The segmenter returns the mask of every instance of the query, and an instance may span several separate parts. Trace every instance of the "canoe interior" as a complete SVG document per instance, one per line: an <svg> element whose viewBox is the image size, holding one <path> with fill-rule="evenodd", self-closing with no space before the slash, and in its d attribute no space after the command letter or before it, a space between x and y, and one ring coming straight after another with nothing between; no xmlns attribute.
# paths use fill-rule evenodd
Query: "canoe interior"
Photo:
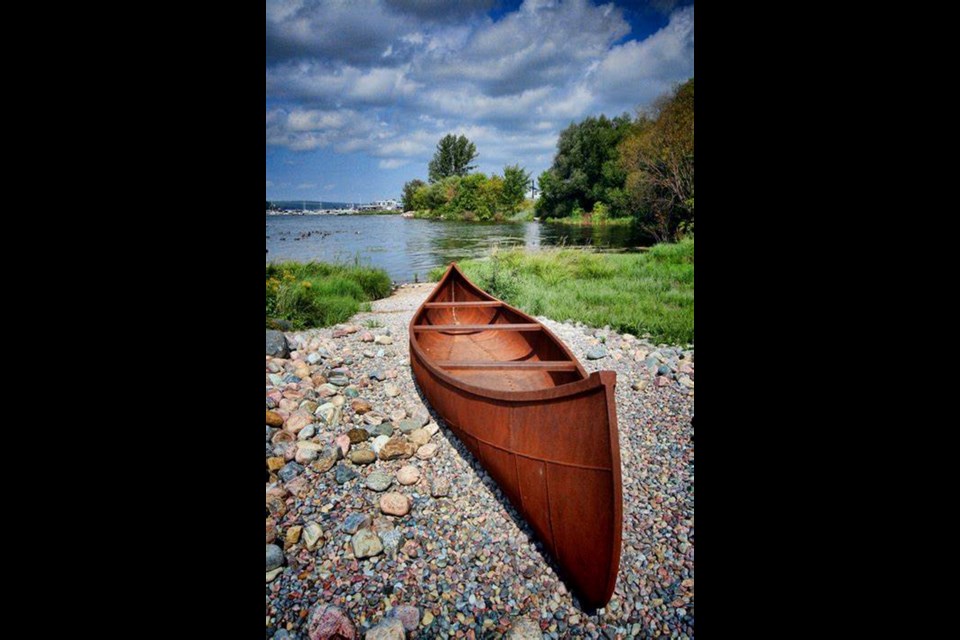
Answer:
<svg viewBox="0 0 960 640"><path fill-rule="evenodd" d="M527 391L547 389L584 379L584 375L575 367L567 371L532 368L514 368L490 369L471 367L457 368L455 363L500 362L573 362L564 349L545 332L536 330L483 330L479 331L421 331L416 334L416 340L426 356L434 362L444 362L444 369L452 376L474 386L505 391ZM504 306L467 307L424 308L415 320L415 325L447 325L524 324L532 321ZM454 271L443 287L427 300L431 302L456 302L487 301L493 298L460 279Z"/></svg>

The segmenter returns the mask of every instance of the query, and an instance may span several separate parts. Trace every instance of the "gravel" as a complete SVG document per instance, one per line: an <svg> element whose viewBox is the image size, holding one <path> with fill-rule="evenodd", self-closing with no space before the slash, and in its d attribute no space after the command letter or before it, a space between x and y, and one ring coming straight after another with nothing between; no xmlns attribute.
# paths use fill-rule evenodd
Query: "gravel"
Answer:
<svg viewBox="0 0 960 640"><path fill-rule="evenodd" d="M355 315L349 325L285 334L291 359L266 357L267 409L285 419L302 409L303 401L318 403L312 438L299 441L275 428L268 430L268 457L291 455L280 469L288 478L286 490L277 470L269 472L267 510L275 522L278 544L291 528L316 523L309 550L304 534L278 557L279 548L268 549L268 570L280 571L266 586L266 638L306 638L315 611L346 616L356 627L357 637L395 617L389 613L399 607L416 607L422 619L409 638L502 637L512 629L531 631L531 624L549 638L694 637L694 475L691 419L694 411L694 350L652 343L629 335L538 318L574 352L587 371L615 370L623 488L623 537L620 569L614 599L601 611L585 611L559 578L542 545L483 470L435 413L424 405L411 377L406 332L412 314L434 285L403 285L390 298L372 303L372 311ZM392 430L391 450L417 451L408 435L426 424L433 457L396 458L355 466L333 441L354 428L377 427L363 420L371 412ZM368 485L405 496L411 508L404 516L383 515L379 505L383 494ZM308 441L323 445L317 461L291 465L297 446ZM419 481L407 486L393 481L400 469L413 463L419 471ZM361 341L366 334L393 338L379 341L373 359L364 356L372 341ZM375 451L387 441L372 435L370 444ZM412 624L411 609L403 609L405 623ZM603 358L587 359L590 350Z"/></svg>

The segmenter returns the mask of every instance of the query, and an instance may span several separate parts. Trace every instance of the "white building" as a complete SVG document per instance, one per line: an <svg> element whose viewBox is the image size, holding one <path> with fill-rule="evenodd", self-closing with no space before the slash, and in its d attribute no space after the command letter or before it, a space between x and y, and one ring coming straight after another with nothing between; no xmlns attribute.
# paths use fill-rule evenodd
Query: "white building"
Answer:
<svg viewBox="0 0 960 640"><path fill-rule="evenodd" d="M401 204L398 200L388 199L386 200L381 200L358 206L357 208L362 211L367 210L401 210Z"/></svg>

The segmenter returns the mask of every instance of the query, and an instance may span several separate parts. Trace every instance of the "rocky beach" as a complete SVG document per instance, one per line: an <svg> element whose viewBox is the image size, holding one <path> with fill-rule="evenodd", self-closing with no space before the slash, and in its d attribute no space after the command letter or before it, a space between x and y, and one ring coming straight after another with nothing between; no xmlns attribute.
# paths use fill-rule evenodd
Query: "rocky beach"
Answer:
<svg viewBox="0 0 960 640"><path fill-rule="evenodd" d="M537 318L566 343L588 371L615 370L623 492L623 541L616 593L604 609L585 611L558 577L552 560L489 476L422 398L410 373L407 328L413 314L434 284L405 285L340 326L296 332L267 331L266 380L266 638L324 640L363 638L694 638L694 628L694 354L692 349L650 343L647 339L548 318Z"/></svg>

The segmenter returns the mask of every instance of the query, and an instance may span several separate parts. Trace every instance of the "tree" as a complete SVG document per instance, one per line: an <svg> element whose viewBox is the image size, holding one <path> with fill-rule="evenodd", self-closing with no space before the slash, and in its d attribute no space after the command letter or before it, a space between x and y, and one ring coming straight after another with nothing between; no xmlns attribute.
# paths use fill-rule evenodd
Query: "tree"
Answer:
<svg viewBox="0 0 960 640"><path fill-rule="evenodd" d="M573 123L560 133L554 162L549 170L549 177L540 176L541 197L537 204L540 214L549 217L566 217L572 214L575 206L589 212L596 202L603 202L610 207L612 216L620 216L626 213L623 209L625 202L623 192L626 175L620 162L618 146L631 129L631 119L627 113L610 120L605 116L589 117L579 123Z"/></svg>
<svg viewBox="0 0 960 640"><path fill-rule="evenodd" d="M439 141L433 158L428 165L430 183L436 182L444 178L452 176L464 176L476 167L470 164L478 155L475 145L462 135L458 137L452 134L448 134Z"/></svg>
<svg viewBox="0 0 960 640"><path fill-rule="evenodd" d="M515 213L524 200L526 191L531 175L518 165L508 166L504 168L502 195L503 204L508 213Z"/></svg>
<svg viewBox="0 0 960 640"><path fill-rule="evenodd" d="M415 210L414 201L414 195L418 189L426 184L421 180L415 179L405 183L403 188L402 203L404 211L410 211Z"/></svg>
<svg viewBox="0 0 960 640"><path fill-rule="evenodd" d="M642 226L659 241L672 239L685 228L692 228L694 220L694 82L692 78L671 93L658 99L650 116L644 115L639 116L632 132L620 145L621 162L626 172L625 193L631 205L636 211Z"/></svg>

